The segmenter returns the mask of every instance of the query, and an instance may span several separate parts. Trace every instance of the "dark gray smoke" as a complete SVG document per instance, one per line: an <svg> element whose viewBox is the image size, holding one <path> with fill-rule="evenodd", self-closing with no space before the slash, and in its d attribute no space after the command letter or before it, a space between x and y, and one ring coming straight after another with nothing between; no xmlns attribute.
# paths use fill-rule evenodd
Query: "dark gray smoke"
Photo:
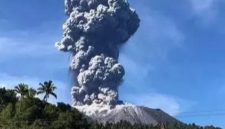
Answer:
<svg viewBox="0 0 225 129"><path fill-rule="evenodd" d="M119 51L119 47L124 43L135 33L139 26L140 21L137 14L136 14L135 10L131 9L127 0L65 0L66 13L69 17L63 26L63 37L60 41L56 43L56 46L59 50L72 53L71 59L70 68L74 76L74 85L72 89L72 93L74 101L74 106L78 106L96 104L101 104L114 105L120 102L118 99L118 87L120 84L125 73L124 69L122 65L118 63Z"/></svg>

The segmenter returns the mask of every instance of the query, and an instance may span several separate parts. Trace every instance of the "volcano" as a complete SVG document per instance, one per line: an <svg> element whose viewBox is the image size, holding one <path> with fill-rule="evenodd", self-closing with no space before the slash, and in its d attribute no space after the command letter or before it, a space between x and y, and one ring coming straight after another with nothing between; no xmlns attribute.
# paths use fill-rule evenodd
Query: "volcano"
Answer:
<svg viewBox="0 0 225 129"><path fill-rule="evenodd" d="M117 123L123 121L130 122L128 123L135 124L141 124L152 125L165 124L169 124L173 125L177 123L181 123L180 121L161 110L159 109L153 109L141 106L137 106L129 104L123 104L121 105L117 105L116 107L112 107L114 108L104 105L105 106L93 105L92 107L88 106L78 106L74 108L76 108L81 112L85 114L88 119L89 120L93 122L106 124L107 123Z"/></svg>

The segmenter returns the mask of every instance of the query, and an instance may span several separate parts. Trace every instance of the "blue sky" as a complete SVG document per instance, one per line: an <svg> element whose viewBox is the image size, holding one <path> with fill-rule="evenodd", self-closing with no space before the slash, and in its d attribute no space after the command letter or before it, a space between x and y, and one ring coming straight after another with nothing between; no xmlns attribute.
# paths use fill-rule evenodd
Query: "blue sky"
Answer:
<svg viewBox="0 0 225 129"><path fill-rule="evenodd" d="M120 61L126 68L126 73L125 80L120 89L120 98L128 102L155 108L161 108L172 115L185 122L194 122L201 125L212 124L225 128L225 105L224 101L225 95L225 72L224 68L225 64L225 35L225 7L225 1L221 0L139 0L130 0L131 5L136 9L141 19L141 25L137 33L130 39L128 43L121 48ZM49 79L53 80L58 87L57 93L59 97L58 101L70 102L70 81L68 72L69 54L58 52L54 47L54 43L62 37L62 25L65 20L64 11L63 0L17 0L13 1L5 0L0 0L0 81L0 85L9 87L13 87L18 83L22 82L27 83L34 87L38 87L38 83ZM52 99L53 102L57 100Z"/></svg>

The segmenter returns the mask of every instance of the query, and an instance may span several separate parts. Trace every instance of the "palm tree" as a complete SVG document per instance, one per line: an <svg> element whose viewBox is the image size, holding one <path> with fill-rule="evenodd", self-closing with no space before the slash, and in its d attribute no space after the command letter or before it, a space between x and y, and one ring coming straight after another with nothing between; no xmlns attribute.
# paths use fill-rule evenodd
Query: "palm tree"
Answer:
<svg viewBox="0 0 225 129"><path fill-rule="evenodd" d="M50 95L55 96L53 97L57 98L57 96L54 92L54 91L56 88L51 80L50 81L46 81L43 83L38 84L42 87L38 88L38 90L37 94L45 94L43 100L43 101L47 102L48 99Z"/></svg>
<svg viewBox="0 0 225 129"><path fill-rule="evenodd" d="M29 90L28 89L28 85L23 83L21 83L16 86L15 87L14 91L18 94L20 95L21 99L28 95Z"/></svg>

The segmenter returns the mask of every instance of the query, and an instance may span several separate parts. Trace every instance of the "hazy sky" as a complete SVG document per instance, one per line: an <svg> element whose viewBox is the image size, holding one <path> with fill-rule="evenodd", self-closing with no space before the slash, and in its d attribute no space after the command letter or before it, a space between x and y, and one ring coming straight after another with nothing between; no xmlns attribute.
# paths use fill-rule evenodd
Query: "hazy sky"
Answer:
<svg viewBox="0 0 225 129"><path fill-rule="evenodd" d="M185 122L195 122L203 125L208 124L212 124L225 127L225 45L225 0L130 0L131 6L136 9L141 19L141 25L138 31L121 50L120 58L120 62L125 66L126 74L124 81L120 89L120 98L128 102L155 108L161 108L167 112ZM65 20L63 0L0 0L0 85L12 87L21 82L27 83L36 88L39 82L52 79L57 86L58 101L70 102L70 82L68 70L69 55L65 53L59 52L54 47L54 43L62 37L62 25ZM52 99L53 102L57 100Z"/></svg>

